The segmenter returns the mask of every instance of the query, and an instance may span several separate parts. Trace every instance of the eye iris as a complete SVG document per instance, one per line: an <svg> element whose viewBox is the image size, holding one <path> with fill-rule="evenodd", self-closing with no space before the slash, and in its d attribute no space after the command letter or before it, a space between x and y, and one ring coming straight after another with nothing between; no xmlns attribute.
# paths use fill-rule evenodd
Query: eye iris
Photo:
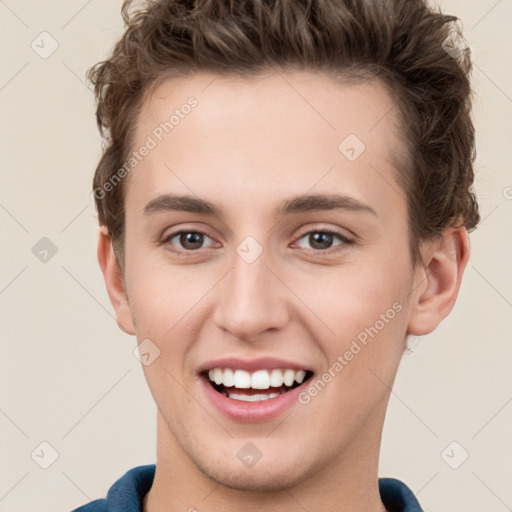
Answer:
<svg viewBox="0 0 512 512"><path fill-rule="evenodd" d="M190 232L180 234L180 244L187 249L195 249L200 248L203 242L203 235L199 233Z"/></svg>
<svg viewBox="0 0 512 512"><path fill-rule="evenodd" d="M333 234L319 232L318 233L310 234L309 239L311 246L315 248L322 249L329 248L332 243ZM319 244L320 246L314 247Z"/></svg>

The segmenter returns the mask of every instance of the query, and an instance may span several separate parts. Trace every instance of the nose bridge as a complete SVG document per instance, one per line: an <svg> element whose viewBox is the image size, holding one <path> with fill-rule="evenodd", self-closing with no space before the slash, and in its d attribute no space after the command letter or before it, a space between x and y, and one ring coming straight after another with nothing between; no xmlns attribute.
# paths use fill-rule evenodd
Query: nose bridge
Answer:
<svg viewBox="0 0 512 512"><path fill-rule="evenodd" d="M267 266L270 262L266 252L259 248L250 240L246 240L237 247L232 259L232 269L220 288L220 296L216 306L215 319L217 325L240 339L248 340L269 329L281 328L287 321L286 295L283 285L280 281Z"/></svg>

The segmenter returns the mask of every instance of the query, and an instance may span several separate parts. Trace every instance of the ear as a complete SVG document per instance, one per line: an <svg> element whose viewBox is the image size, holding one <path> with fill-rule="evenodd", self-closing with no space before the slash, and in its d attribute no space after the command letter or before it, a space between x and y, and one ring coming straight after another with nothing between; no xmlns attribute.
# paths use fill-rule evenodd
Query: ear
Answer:
<svg viewBox="0 0 512 512"><path fill-rule="evenodd" d="M127 334L134 335L135 331L133 319L129 305L122 273L117 262L112 246L111 238L106 227L101 225L99 234L97 256L104 278L108 294L115 311L118 326Z"/></svg>
<svg viewBox="0 0 512 512"><path fill-rule="evenodd" d="M426 242L422 249L423 263L419 264L415 274L414 287L412 292L411 309L408 328L408 334L421 336L432 332L451 311L455 303L460 287L463 274L469 258L470 250L469 237L467 231L464 227L445 229L439 238Z"/></svg>

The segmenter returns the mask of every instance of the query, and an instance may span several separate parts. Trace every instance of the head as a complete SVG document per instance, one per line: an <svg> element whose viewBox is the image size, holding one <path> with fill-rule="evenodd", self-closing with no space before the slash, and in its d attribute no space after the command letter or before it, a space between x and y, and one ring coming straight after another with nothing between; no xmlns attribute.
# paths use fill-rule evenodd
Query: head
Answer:
<svg viewBox="0 0 512 512"><path fill-rule="evenodd" d="M377 447L389 393L408 335L429 334L452 310L469 253L468 234L480 220L473 190L474 130L471 122L470 50L462 50L456 59L444 50L446 40L454 31L456 18L438 13L421 0L269 1L150 1L145 8L132 12L128 1L122 6L126 31L108 59L89 70L98 100L97 119L106 144L93 181L100 225L99 258L120 328L157 347L160 356L143 369L159 410L159 443L186 458L199 472L229 487L262 490L300 482L320 471L350 465L371 439ZM308 371L302 394L286 415L250 422L218 412L206 393L208 364L222 358L263 362L277 359ZM245 467L237 455L249 440L262 456L256 466Z"/></svg>

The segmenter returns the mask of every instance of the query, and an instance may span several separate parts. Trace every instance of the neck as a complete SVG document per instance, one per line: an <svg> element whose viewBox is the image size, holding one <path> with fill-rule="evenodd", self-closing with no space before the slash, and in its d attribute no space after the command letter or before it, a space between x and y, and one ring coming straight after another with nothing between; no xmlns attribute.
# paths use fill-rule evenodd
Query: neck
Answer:
<svg viewBox="0 0 512 512"><path fill-rule="evenodd" d="M327 512L386 512L379 495L378 482L378 457L380 449L382 421L377 421L381 428L370 428L375 422L369 421L369 427L361 431L350 447L334 458L319 471L317 470L303 480L283 487L276 482L276 488L272 490L258 491L229 487L220 482L215 481L199 469L184 451L170 431L164 420L158 412L157 421L157 459L155 477L151 488L143 502L143 512L195 512L203 510L210 512L229 512L239 510L250 512L302 512L306 510L321 510Z"/></svg>

